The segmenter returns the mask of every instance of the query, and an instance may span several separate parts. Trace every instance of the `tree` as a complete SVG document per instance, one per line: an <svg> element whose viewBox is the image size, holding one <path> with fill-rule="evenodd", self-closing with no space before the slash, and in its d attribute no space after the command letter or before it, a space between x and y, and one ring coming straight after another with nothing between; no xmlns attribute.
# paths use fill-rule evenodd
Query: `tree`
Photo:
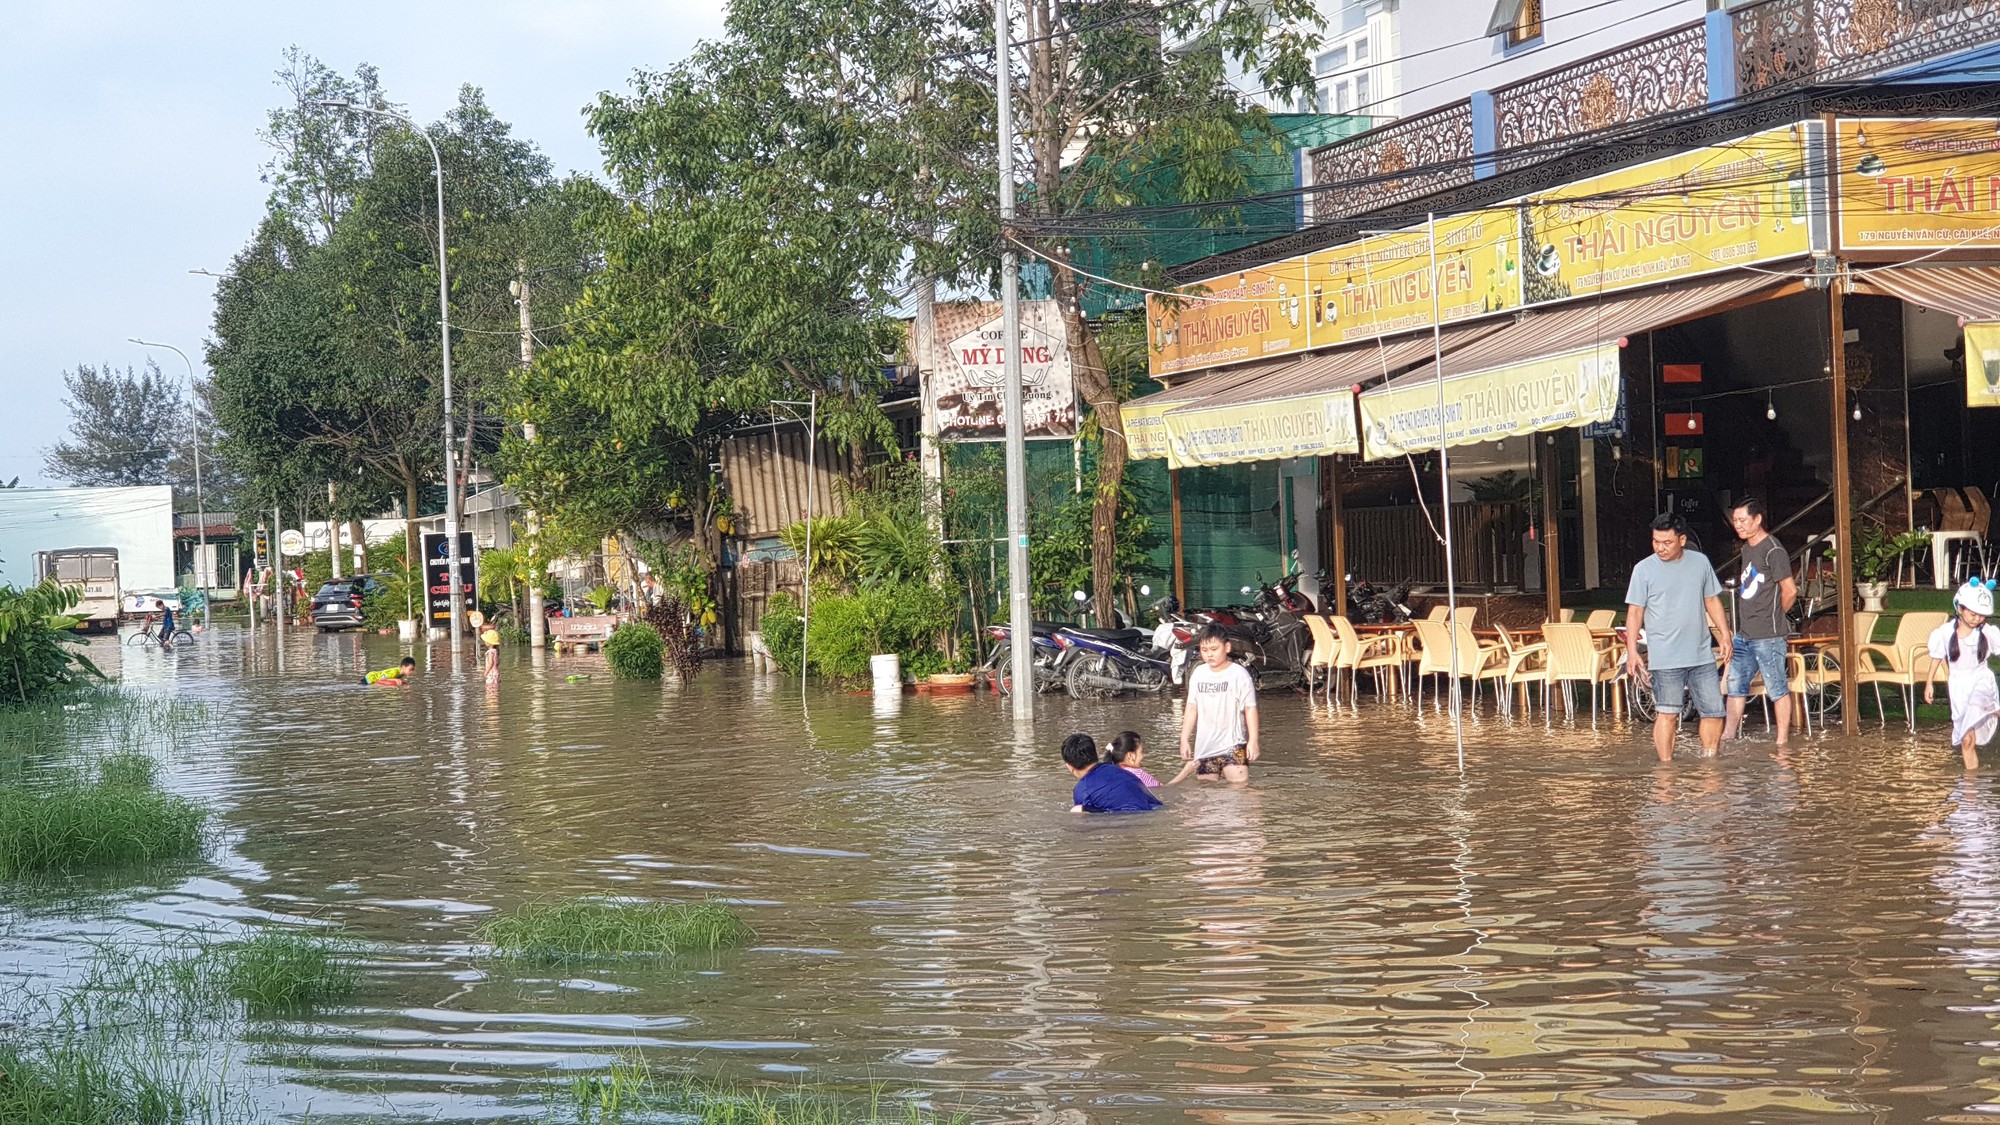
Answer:
<svg viewBox="0 0 2000 1125"><path fill-rule="evenodd" d="M49 447L44 456L44 471L51 477L81 486L140 486L167 483L173 446L187 442L186 407L178 381L164 378L157 365L149 360L143 373L128 366L122 373L108 364L95 367L84 363L63 374L70 420L69 437Z"/></svg>
<svg viewBox="0 0 2000 1125"><path fill-rule="evenodd" d="M291 103L271 113L265 137L276 152L265 179L274 186L263 219L219 289L210 364L215 371L217 411L231 450L261 498L311 498L337 519L356 518L399 498L412 522L423 509L426 489L442 477L442 395L435 184L430 147L410 130L372 115L323 107L331 97L388 109L375 71L364 65L348 80L294 48L280 77ZM444 161L453 328L454 394L464 467L498 447L498 390L517 360L516 319L507 284L525 269L538 272L559 297L584 273L582 243L572 234L575 210L590 188L556 181L545 158L491 114L478 90L467 86L445 120L426 129Z"/></svg>

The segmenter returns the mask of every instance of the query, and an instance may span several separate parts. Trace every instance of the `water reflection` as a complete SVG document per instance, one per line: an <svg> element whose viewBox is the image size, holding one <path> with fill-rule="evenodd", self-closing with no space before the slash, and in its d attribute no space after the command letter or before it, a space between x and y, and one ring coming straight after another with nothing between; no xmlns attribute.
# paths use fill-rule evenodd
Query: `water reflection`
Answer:
<svg viewBox="0 0 2000 1125"><path fill-rule="evenodd" d="M1031 728L989 696L802 694L795 680L718 663L689 686L614 683L598 657L506 655L497 696L442 643L420 645L426 673L405 689L362 689L354 678L399 656L393 638L289 632L283 646L224 627L175 654L106 651L135 686L211 699L225 728L211 751L171 763L168 781L221 807L227 832L202 871L69 904L17 897L4 906L4 949L27 976L63 973L85 935L227 929L277 917L337 922L385 945L358 1005L308 1022L256 1026L245 1044L269 1106L330 1122L404 1110L431 1120L542 1116L535 1080L643 1049L656 1067L746 1077L809 1073L841 1084L927 1089L949 1105L1004 1120L1281 1122L1626 1121L1679 1118L1937 1120L1983 1112L2000 977L2000 819L1990 777L1963 777L1933 738L1820 738L1776 754L1767 742L1731 746L1720 760L1655 765L1644 733L1615 720L1470 717L1466 774L1458 774L1447 716L1369 701L1340 714L1280 696L1266 700L1266 752L1250 789L1184 783L1161 814L1111 819L1071 816L1054 748L1067 730L1140 730L1162 764L1174 765L1178 704L1139 700L1087 705L1051 697ZM479 959L471 934L486 913L541 896L590 892L738 902L761 934L754 950L666 966L517 971Z"/></svg>

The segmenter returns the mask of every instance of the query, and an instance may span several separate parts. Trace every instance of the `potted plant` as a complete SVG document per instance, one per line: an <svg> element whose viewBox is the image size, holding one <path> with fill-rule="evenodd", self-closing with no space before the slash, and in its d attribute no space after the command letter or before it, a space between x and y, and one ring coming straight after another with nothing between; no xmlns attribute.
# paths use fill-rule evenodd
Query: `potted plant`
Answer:
<svg viewBox="0 0 2000 1125"><path fill-rule="evenodd" d="M1928 532L1908 531L1889 536L1880 523L1870 521L1858 525L1855 537L1854 572L1857 592L1862 600L1862 610L1876 612L1883 611L1888 584L1884 577L1892 565L1907 552L1927 547L1931 540ZM1835 549L1828 549L1829 558L1836 554Z"/></svg>

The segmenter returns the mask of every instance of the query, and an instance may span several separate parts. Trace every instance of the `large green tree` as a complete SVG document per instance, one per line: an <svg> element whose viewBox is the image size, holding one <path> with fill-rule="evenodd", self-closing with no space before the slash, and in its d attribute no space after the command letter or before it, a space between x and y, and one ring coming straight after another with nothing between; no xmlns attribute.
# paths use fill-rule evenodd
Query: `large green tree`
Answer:
<svg viewBox="0 0 2000 1125"><path fill-rule="evenodd" d="M326 496L330 516L346 518L377 511L393 497L413 520L442 469L442 378L434 164L426 139L388 118L323 105L334 98L391 110L370 67L347 79L295 50L279 76L290 102L272 112L265 135L275 154L265 178L274 186L265 216L219 289L210 363L216 373L217 412L236 458L262 498L280 501ZM508 284L530 275L555 297L574 292L590 260L573 228L589 186L556 180L545 158L489 112L478 90L467 87L445 119L425 128L444 165L453 332L454 404L463 466L472 467L499 445L500 391L519 360L516 309Z"/></svg>
<svg viewBox="0 0 2000 1125"><path fill-rule="evenodd" d="M219 456L216 427L203 395L199 417L190 417L196 406L184 393L182 380L165 377L150 359L143 370L81 364L62 375L71 422L68 436L44 450L44 471L52 478L83 486L172 485L177 510L192 508L196 500L196 440L199 436L200 492L211 511L225 509L231 501L236 482L228 464Z"/></svg>

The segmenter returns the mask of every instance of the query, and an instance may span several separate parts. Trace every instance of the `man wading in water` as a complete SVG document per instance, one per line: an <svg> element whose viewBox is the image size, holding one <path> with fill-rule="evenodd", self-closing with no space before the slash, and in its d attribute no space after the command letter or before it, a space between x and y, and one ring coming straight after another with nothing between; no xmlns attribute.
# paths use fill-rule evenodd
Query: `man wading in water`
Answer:
<svg viewBox="0 0 2000 1125"><path fill-rule="evenodd" d="M1634 566L1627 592L1627 668L1635 683L1651 687L1655 700L1654 744L1660 761L1670 762L1681 713L1691 703L1700 718L1699 735L1705 757L1717 754L1725 709L1710 634L1719 643L1723 673L1728 671L1732 640L1719 598L1721 587L1705 554L1686 549L1687 527L1678 516L1662 515L1651 524L1653 554ZM1648 654L1641 656L1638 643L1643 629Z"/></svg>
<svg viewBox="0 0 2000 1125"><path fill-rule="evenodd" d="M1737 611L1726 697L1726 719L1721 737L1726 741L1739 737L1753 677L1761 671L1767 698L1775 712L1776 744L1782 746L1788 742L1792 713L1785 653L1791 625L1787 616L1798 592L1784 546L1765 530L1765 509L1756 497L1747 497L1730 512L1733 527L1744 543L1736 599Z"/></svg>

